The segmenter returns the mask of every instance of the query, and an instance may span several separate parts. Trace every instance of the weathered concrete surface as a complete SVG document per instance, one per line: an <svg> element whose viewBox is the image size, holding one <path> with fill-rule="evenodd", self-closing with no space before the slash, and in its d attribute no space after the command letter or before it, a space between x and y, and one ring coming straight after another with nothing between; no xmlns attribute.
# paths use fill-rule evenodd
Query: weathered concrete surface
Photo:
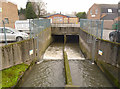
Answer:
<svg viewBox="0 0 120 89"><path fill-rule="evenodd" d="M119 72L115 72L120 70L120 44L111 42L106 40L97 39L95 49L94 55L95 53L95 60L98 65L101 69L108 77L111 81L112 82L113 82L115 86L120 87L120 83L119 76L118 77ZM79 37L80 35L80 42L79 42L81 50L82 50L86 57L86 58L91 59L92 59L92 48L93 44L92 42L88 42L88 38L90 38L90 34L85 31L82 29L81 28L79 35L80 33ZM102 51L102 55L101 55L97 52ZM95 38L92 35L91 39Z"/></svg>
<svg viewBox="0 0 120 89"><path fill-rule="evenodd" d="M51 24L52 27L80 27L80 23L76 24Z"/></svg>
<svg viewBox="0 0 120 89"><path fill-rule="evenodd" d="M77 30L76 28L78 27L52 27L52 34L55 35L65 35L63 34L70 35L75 35L79 34L79 29L80 31L79 26Z"/></svg>
<svg viewBox="0 0 120 89"><path fill-rule="evenodd" d="M28 62L31 63L35 58L36 60L37 54L36 56L37 50L39 51L38 52L39 57L43 54L46 49L51 42L51 28L50 28L43 30L39 35L39 42L38 40L39 44L39 49L38 49L37 48L37 40L35 39L31 39L15 43L7 45L8 46L4 46L0 48L1 53L1 57L0 62L2 62L2 68L0 68L0 70L11 67L12 66L19 64ZM31 54L30 52L31 49Z"/></svg>
<svg viewBox="0 0 120 89"><path fill-rule="evenodd" d="M120 44L111 42L106 40L97 39L95 46L95 51L93 52L93 39L96 37L92 36L84 30L79 28L80 27L57 27L59 28L52 27L52 34L55 35L65 35L63 34L70 35L78 35L79 33L79 44L82 51L87 59L92 59L92 51L95 57L94 59L98 65L101 69L108 77L118 88L120 83L120 82L118 74L120 72L115 72L120 70ZM102 51L102 55L101 55L97 52ZM112 67L112 68L110 67L111 65Z"/></svg>

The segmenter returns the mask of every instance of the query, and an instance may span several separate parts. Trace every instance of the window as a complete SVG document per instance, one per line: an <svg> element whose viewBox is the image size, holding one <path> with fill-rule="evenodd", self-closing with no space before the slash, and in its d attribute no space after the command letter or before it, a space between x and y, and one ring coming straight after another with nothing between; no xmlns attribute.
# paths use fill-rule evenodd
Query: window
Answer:
<svg viewBox="0 0 120 89"><path fill-rule="evenodd" d="M112 9L108 9L108 13L112 13Z"/></svg>
<svg viewBox="0 0 120 89"><path fill-rule="evenodd" d="M6 33L11 33L12 31L8 29L5 28ZM4 29L3 27L3 31L4 33Z"/></svg>
<svg viewBox="0 0 120 89"><path fill-rule="evenodd" d="M6 33L11 33L12 31L8 29L4 29L6 30Z"/></svg>
<svg viewBox="0 0 120 89"><path fill-rule="evenodd" d="M92 16L92 10L91 8L90 13Z"/></svg>
<svg viewBox="0 0 120 89"><path fill-rule="evenodd" d="M95 14L98 14L98 9L96 9L95 12Z"/></svg>
<svg viewBox="0 0 120 89"><path fill-rule="evenodd" d="M2 12L2 8L0 6L0 12Z"/></svg>
<svg viewBox="0 0 120 89"><path fill-rule="evenodd" d="M3 19L5 20L5 23L9 24L9 19L7 18Z"/></svg>
<svg viewBox="0 0 120 89"><path fill-rule="evenodd" d="M119 14L120 13L120 9L118 9Z"/></svg>
<svg viewBox="0 0 120 89"><path fill-rule="evenodd" d="M3 33L3 29L1 27L0 29L0 33Z"/></svg>

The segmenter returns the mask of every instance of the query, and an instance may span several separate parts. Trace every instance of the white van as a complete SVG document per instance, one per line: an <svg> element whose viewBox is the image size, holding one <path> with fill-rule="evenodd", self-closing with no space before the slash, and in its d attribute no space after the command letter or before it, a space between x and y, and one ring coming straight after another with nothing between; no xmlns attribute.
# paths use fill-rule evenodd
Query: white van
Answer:
<svg viewBox="0 0 120 89"><path fill-rule="evenodd" d="M15 22L15 29L21 32L25 32L29 34L30 33L29 26L29 20L19 20Z"/></svg>

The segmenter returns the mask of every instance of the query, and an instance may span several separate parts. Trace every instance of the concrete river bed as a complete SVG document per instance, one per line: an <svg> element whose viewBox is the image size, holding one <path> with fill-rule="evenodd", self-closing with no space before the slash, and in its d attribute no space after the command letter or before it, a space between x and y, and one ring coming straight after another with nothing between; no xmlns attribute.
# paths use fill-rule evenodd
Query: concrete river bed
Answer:
<svg viewBox="0 0 120 89"><path fill-rule="evenodd" d="M63 61L63 44L61 43L52 43L48 48L44 54L43 57L43 62L38 63L32 67L32 69L28 72L30 73L26 73L21 84L20 83L20 87L64 87L66 83L65 80L64 59ZM70 66L71 74L73 82L73 86L74 85L81 87L112 87L112 85L107 79L101 71L97 66L96 64L92 65L91 61L84 58L84 56L80 50L78 43L68 43L67 45L66 43L65 49L68 55L69 62Z"/></svg>

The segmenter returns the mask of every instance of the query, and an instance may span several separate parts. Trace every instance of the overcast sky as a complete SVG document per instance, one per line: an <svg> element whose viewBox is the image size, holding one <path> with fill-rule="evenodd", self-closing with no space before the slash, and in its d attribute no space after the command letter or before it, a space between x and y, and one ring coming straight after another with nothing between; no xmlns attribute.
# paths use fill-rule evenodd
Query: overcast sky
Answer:
<svg viewBox="0 0 120 89"><path fill-rule="evenodd" d="M47 6L45 7L47 7L47 11L50 12L56 11L57 13L61 11L62 13L67 14L73 12L80 12L84 11L87 12L90 7L95 3L102 4L117 4L120 0L43 0L46 4L47 2ZM27 0L7 0L14 3L18 5L18 9L20 9L20 7L25 8Z"/></svg>

